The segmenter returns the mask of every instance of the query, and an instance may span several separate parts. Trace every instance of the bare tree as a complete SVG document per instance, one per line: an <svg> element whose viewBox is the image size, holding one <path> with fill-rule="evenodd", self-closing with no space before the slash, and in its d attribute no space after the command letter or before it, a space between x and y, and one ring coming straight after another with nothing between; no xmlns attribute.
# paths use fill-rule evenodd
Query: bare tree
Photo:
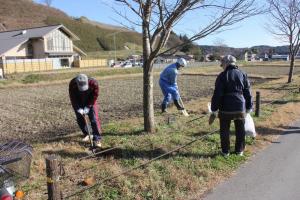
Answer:
<svg viewBox="0 0 300 200"><path fill-rule="evenodd" d="M227 53L227 50L228 46L226 44L224 39L220 38L216 38L213 43L216 49L216 52L214 54L218 56L218 57L223 56Z"/></svg>
<svg viewBox="0 0 300 200"><path fill-rule="evenodd" d="M255 0L238 0L216 1L208 1L208 3L203 0L114 0L124 5L136 15L135 20L129 18L127 14L115 9L115 11L129 22L141 27L143 44L143 98L144 128L146 132L155 132L155 126L153 100L153 64L157 56L161 54L174 52L190 42L198 40L214 32L220 31L224 28L228 27L244 19L257 14L260 12L255 5ZM192 11L200 13L208 9L212 9L217 12L212 14L211 21L190 37L188 42L183 43L173 47L162 50L165 45L174 26L187 14ZM200 17L199 19L199 24L202 24Z"/></svg>
<svg viewBox="0 0 300 200"><path fill-rule="evenodd" d="M52 4L53 0L43 0L43 1L49 8Z"/></svg>
<svg viewBox="0 0 300 200"><path fill-rule="evenodd" d="M273 19L272 22L272 27L269 31L273 34L289 44L289 50L290 66L288 79L288 83L292 82L293 73L294 69L295 57L298 53L300 44L300 0L268 0L270 7L270 13Z"/></svg>

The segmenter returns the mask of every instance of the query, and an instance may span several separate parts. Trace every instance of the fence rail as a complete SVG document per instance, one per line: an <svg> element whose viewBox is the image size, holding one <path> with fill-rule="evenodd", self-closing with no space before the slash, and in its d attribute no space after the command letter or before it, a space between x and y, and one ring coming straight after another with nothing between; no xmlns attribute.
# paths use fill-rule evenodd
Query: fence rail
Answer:
<svg viewBox="0 0 300 200"><path fill-rule="evenodd" d="M107 67L107 60L105 59L92 59L90 60L78 60L74 61L74 67L82 68L89 67Z"/></svg>
<svg viewBox="0 0 300 200"><path fill-rule="evenodd" d="M21 59L7 60L3 60L0 64L0 77L3 77L3 75L11 74L15 73L36 72L43 71L47 71L60 68L53 67L56 65L54 61L54 59L58 59L56 58L53 59L49 58L44 58L42 59ZM78 68L97 67L106 67L107 65L107 60L105 59L93 59L89 60L75 60L73 64L73 66Z"/></svg>
<svg viewBox="0 0 300 200"><path fill-rule="evenodd" d="M47 59L24 59L6 60L1 62L0 64L0 68L4 69L3 70L3 74L21 73L28 72L45 71L54 69L53 68L53 63L51 59L45 58Z"/></svg>

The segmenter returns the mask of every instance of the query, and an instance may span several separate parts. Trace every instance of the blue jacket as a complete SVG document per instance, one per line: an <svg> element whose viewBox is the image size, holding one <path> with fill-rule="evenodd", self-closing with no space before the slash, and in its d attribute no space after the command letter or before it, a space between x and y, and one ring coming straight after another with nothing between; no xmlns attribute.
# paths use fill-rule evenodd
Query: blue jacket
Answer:
<svg viewBox="0 0 300 200"><path fill-rule="evenodd" d="M216 80L214 93L212 98L211 107L213 112L218 110L228 112L245 112L246 109L252 109L253 104L252 99L250 88L250 84L248 80L247 75L236 66L230 64L225 71L221 72L218 76Z"/></svg>
<svg viewBox="0 0 300 200"><path fill-rule="evenodd" d="M174 63L168 66L161 72L160 76L160 80L165 82L166 83L170 85L177 86L177 76L178 74L177 65L178 64Z"/></svg>

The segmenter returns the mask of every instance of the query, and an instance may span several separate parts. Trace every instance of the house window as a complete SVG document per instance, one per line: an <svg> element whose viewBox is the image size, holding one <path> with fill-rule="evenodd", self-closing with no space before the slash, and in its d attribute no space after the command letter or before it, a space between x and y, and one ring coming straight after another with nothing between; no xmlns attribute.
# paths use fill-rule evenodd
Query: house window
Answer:
<svg viewBox="0 0 300 200"><path fill-rule="evenodd" d="M60 63L62 67L69 67L69 59L60 59Z"/></svg>
<svg viewBox="0 0 300 200"><path fill-rule="evenodd" d="M56 30L49 35L47 39L48 51L63 52L68 52L72 51L71 45L72 45L70 38L69 38L64 34L61 31L57 30Z"/></svg>
<svg viewBox="0 0 300 200"><path fill-rule="evenodd" d="M47 41L47 46L49 51L53 51L54 49L53 38L51 37L49 37Z"/></svg>

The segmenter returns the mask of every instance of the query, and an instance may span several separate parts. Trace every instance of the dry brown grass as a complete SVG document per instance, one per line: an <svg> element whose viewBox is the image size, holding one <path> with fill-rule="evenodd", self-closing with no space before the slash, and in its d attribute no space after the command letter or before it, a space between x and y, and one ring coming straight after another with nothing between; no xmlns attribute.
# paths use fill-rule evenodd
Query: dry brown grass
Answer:
<svg viewBox="0 0 300 200"><path fill-rule="evenodd" d="M105 147L116 146L120 147L116 152L105 155L93 160L76 161L76 157L86 155L88 145L81 143L78 129L62 130L66 133L50 139L56 132L48 136L51 141L46 143L42 141L34 144L35 154L30 183L23 183L28 189L28 199L43 199L43 194L46 190L44 171L44 156L53 153L60 155L63 159L64 166L68 176L61 181L61 185L65 193L80 188L80 183L88 176L94 176L98 179L113 175L142 163L154 156L171 149L213 129L219 127L216 122L212 128L207 125L207 117L187 125L186 122L207 111L207 103L210 99L210 95L201 95L194 93L198 97L185 102L188 111L192 114L189 119L176 114L175 107L171 107L169 115L161 115L156 112L157 134L149 135L134 131L139 131L143 122L141 117L125 118L114 121L105 128L104 143ZM229 164L219 155L218 136L217 134L208 140L199 142L168 157L157 161L142 169L136 170L100 186L94 192L77 198L91 199L100 192L105 196L114 199L123 198L144 199L148 196L153 199L165 198L180 199L197 199L221 181L233 175L235 170L243 161L231 155ZM262 149L273 142L287 124L300 117L300 112L296 109L299 105L297 93L292 99L288 91L296 92L296 85L300 82L300 78L296 75L294 84L286 86L285 78L272 81L253 87L253 92L260 89L263 102L268 102L278 99L287 99L287 104L276 104L262 105L262 118L256 118L257 130L259 134L255 143L247 146L246 156L248 156ZM74 124L70 108L54 107L48 99L42 106L47 106L54 112L56 108L65 109L65 116L48 116L45 125L53 128L68 124ZM3 93L2 99L10 92L19 99L29 94L25 90L8 91ZM56 100L60 99L65 101L65 89L58 86L53 86L56 92ZM198 82L206 88L213 84L213 77L198 77L206 83ZM177 119L173 125L166 125L168 116L173 116ZM185 82L185 78L180 81L182 89L191 83L196 83L194 79L190 82ZM43 90L48 89L45 93L50 94L51 88L42 86ZM60 96L56 91L63 90L64 95ZM26 97L30 103L34 99ZM148 144L148 146L138 147L142 144ZM35 89L35 98L39 90ZM27 131L33 134L33 129ZM35 116L34 110L30 115ZM15 117L7 114L6 117ZM37 98L39 103L42 99ZM171 134L172 138L167 139ZM110 82L105 82L106 86ZM58 114L62 110L57 110ZM109 101L108 105L113 102Z"/></svg>

